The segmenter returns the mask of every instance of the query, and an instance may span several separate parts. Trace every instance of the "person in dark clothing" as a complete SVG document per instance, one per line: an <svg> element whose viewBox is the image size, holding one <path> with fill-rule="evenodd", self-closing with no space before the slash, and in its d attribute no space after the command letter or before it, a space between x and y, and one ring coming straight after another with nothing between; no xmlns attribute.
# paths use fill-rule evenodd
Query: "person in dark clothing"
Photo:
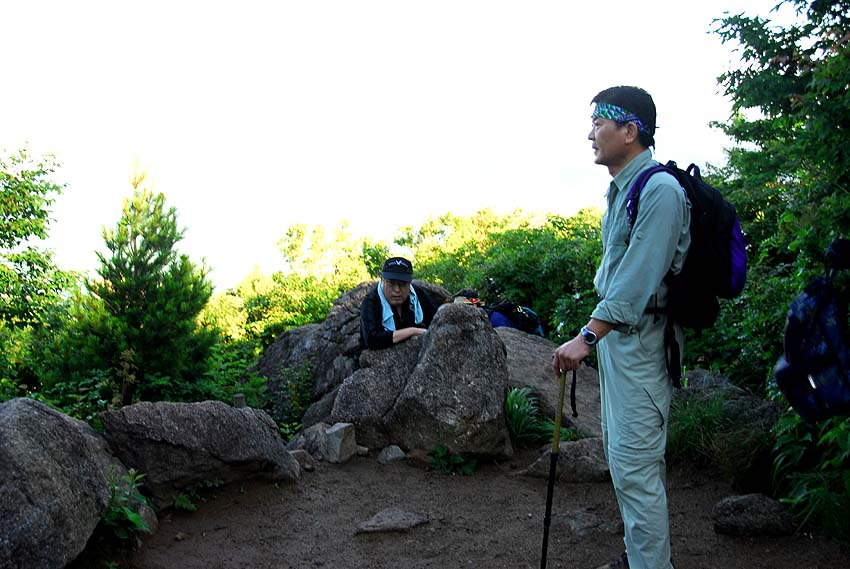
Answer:
<svg viewBox="0 0 850 569"><path fill-rule="evenodd" d="M367 295L361 304L360 312L361 324L361 342L366 348L374 350L387 348L395 344L425 333L433 318L436 310L432 300L423 289L412 284L413 274L412 263L403 257L393 257L386 260L382 269L380 282Z"/></svg>

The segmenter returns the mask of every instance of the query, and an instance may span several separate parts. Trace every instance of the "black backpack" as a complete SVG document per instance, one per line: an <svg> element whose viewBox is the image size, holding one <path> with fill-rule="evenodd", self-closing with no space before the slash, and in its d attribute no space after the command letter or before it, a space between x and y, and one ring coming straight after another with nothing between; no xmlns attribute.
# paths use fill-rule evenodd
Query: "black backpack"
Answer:
<svg viewBox="0 0 850 569"><path fill-rule="evenodd" d="M746 242L734 206L722 197L719 191L703 180L698 167L693 163L684 171L672 160L665 165L653 166L640 173L630 189L627 204L630 232L637 217L641 192L651 176L659 172L666 172L672 175L684 189L691 206L690 232L691 242L683 267L678 276L669 271L666 277L669 289L667 306L650 308L649 312L663 312L668 314L668 329L665 335L668 355L668 370L675 385L679 386L681 381L680 348L676 342L672 327L674 321L686 328L701 330L714 325L719 312L718 298L735 298L744 288L747 273Z"/></svg>
<svg viewBox="0 0 850 569"><path fill-rule="evenodd" d="M637 217L640 194L651 175L660 172L666 172L674 176L684 190L691 205L691 216L690 227L691 243L681 272L677 275L668 274L670 289L667 311L685 328L702 329L713 326L719 312L718 297L730 299L739 295L744 288L747 272L746 243L734 206L722 197L719 191L704 181L697 166L693 163L685 170L680 169L674 161L670 161L665 165L654 166L641 172L630 189L627 207L631 229Z"/></svg>
<svg viewBox="0 0 850 569"><path fill-rule="evenodd" d="M850 240L840 239L833 242L826 254L827 273L814 279L790 305L786 321L784 340L784 355L779 358L774 370L774 375L777 385L793 407L806 422L813 424L833 416L850 414L850 346L848 342L848 297L835 287L834 280L839 270L850 268Z"/></svg>

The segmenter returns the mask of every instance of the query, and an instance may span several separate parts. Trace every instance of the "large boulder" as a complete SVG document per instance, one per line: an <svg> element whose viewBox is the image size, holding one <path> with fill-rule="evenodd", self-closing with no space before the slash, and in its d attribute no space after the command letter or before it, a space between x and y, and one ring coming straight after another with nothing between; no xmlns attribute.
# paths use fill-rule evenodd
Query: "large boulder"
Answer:
<svg viewBox="0 0 850 569"><path fill-rule="evenodd" d="M387 418L418 361L423 336L418 336L388 349L363 352L360 361L362 367L345 380L340 387L334 400L330 416L324 423L349 422L356 424L358 443L369 448L383 448L392 442Z"/></svg>
<svg viewBox="0 0 850 569"><path fill-rule="evenodd" d="M127 465L145 473L145 484L159 507L168 507L179 494L206 481L216 480L226 483L252 477L259 477L289 481L297 480L301 474L299 464L287 451L274 422L264 411L247 408L234 408L220 402L207 401L198 403L144 402L105 412L101 416L109 443L117 456Z"/></svg>
<svg viewBox="0 0 850 569"><path fill-rule="evenodd" d="M32 399L20 398L0 404L0 567L30 569L64 567L81 553L110 502L110 476L117 480L127 474L125 467L112 455L105 440L86 423L67 416Z"/></svg>
<svg viewBox="0 0 850 569"><path fill-rule="evenodd" d="M528 387L538 400L541 413L547 417L554 419L559 399L559 383L552 370L552 356L557 345L544 338L507 327L498 327L496 331L506 347L509 376L508 382L511 388L519 388ZM572 417L568 393L565 398L562 416L562 425L593 437L601 436L600 393L598 374L593 368L582 365L577 372L576 403L578 417ZM570 372L567 376L567 390L572 378Z"/></svg>
<svg viewBox="0 0 850 569"><path fill-rule="evenodd" d="M418 363L407 380L387 418L392 442L404 448L430 449L439 444L445 444L454 452L499 455L512 453L505 417L504 403L508 385L505 348L483 311L470 305L448 303L439 309L427 334L423 335Z"/></svg>
<svg viewBox="0 0 850 569"><path fill-rule="evenodd" d="M443 443L454 452L490 455L504 455L512 453L504 415L504 403L507 386L507 369L503 344L489 323L484 312L470 305L446 304L439 308L427 334L385 350L364 352L361 361L364 367L347 379L340 388L331 418L333 422L350 422L356 425L358 442L376 448L392 444L408 449L429 449Z"/></svg>

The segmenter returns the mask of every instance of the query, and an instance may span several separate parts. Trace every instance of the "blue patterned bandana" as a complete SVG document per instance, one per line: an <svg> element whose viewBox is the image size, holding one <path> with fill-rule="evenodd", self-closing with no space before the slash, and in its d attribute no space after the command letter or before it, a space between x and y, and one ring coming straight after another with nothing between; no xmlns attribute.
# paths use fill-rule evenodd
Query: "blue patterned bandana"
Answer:
<svg viewBox="0 0 850 569"><path fill-rule="evenodd" d="M623 123L634 122L640 131L652 136L653 133L646 127L639 117L623 108L613 104L601 103L597 103L592 114L592 118L603 118L613 120L618 123Z"/></svg>

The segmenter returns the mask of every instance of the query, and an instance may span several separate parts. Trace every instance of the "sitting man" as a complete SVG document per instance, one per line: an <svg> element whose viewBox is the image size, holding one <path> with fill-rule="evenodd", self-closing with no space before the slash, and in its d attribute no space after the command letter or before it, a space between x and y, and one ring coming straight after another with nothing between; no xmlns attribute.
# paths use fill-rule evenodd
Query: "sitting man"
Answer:
<svg viewBox="0 0 850 569"><path fill-rule="evenodd" d="M360 311L362 344L367 348L373 350L386 348L415 336L425 333L435 314L436 309L431 299L423 289L411 284L413 277L412 265L410 261L401 257L392 257L385 261L381 274L381 280L375 288L369 292L362 302Z"/></svg>

